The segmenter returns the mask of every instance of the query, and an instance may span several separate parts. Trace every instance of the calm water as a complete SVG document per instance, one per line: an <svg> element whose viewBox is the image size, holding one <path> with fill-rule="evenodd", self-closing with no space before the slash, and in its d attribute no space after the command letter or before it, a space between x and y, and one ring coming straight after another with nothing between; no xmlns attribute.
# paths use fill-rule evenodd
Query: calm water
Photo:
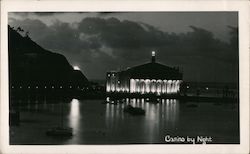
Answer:
<svg viewBox="0 0 250 154"><path fill-rule="evenodd" d="M143 99L125 99L123 103L113 104L103 104L104 100L81 100L73 99L68 102L37 101L23 101L19 100L19 103L24 105L20 106L21 121L20 126L12 126L10 129L10 144L120 144L143 143L165 143L165 136L169 135L173 137L188 137L206 136L212 138L212 143L239 143L238 114L238 104L222 104L199 102L180 102L174 99L166 99L157 104L150 103ZM69 138L55 137L50 137L45 134L46 130L54 126L61 125L61 117L63 117L63 125L73 128L73 136ZM123 112L123 107L129 104L135 107L143 108L147 113L143 116L134 116Z"/></svg>

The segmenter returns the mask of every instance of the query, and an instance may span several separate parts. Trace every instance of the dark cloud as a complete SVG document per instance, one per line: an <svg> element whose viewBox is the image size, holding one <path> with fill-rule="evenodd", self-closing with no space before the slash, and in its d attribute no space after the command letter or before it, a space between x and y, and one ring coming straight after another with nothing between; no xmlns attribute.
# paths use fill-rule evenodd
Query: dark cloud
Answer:
<svg viewBox="0 0 250 154"><path fill-rule="evenodd" d="M9 12L12 14L23 17L26 17L30 15L45 16L50 16L57 13L53 12Z"/></svg>
<svg viewBox="0 0 250 154"><path fill-rule="evenodd" d="M228 27L228 33L232 35L230 42L224 42L215 38L213 33L207 30L191 25L190 32L180 34L164 32L149 24L142 23L125 20L122 21L115 18L110 18L106 19L100 18L84 18L84 19L75 26L71 24L57 21L51 26L47 26L39 20L10 20L11 26L20 26L24 29L29 31L32 39L47 49L64 54L70 61L73 65L76 64L80 66L87 77L105 79L105 72L113 69L124 68L146 62L150 60L150 51L157 50L157 59L164 64L175 66L180 66L184 68L184 76L186 80L217 81L236 81L238 72L238 46L237 42L238 36L236 27Z"/></svg>
<svg viewBox="0 0 250 154"><path fill-rule="evenodd" d="M34 12L34 14L42 16L49 16L55 14L55 12Z"/></svg>
<svg viewBox="0 0 250 154"><path fill-rule="evenodd" d="M81 21L79 25L79 29L80 31L90 35L97 34L99 34L100 38L102 42L109 46L112 46L113 48L134 49L139 49L137 48L156 46L160 46L164 44L169 43L169 41L166 37L163 32L160 31L155 29L151 29L147 31L139 24L135 22L127 21L128 20L121 21L115 18L104 19L98 18L87 18Z"/></svg>
<svg viewBox="0 0 250 154"><path fill-rule="evenodd" d="M101 16L110 16L108 15L123 13L121 12L111 12L105 11L107 12L98 12L98 15Z"/></svg>

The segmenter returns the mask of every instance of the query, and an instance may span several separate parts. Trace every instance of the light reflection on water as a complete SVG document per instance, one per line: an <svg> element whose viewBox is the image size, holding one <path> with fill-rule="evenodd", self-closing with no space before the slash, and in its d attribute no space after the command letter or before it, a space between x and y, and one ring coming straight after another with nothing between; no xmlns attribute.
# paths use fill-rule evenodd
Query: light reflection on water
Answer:
<svg viewBox="0 0 250 154"><path fill-rule="evenodd" d="M72 99L72 101L70 103L70 111L68 116L69 120L69 127L73 128L73 132L74 130L73 134L76 134L77 133L79 129L79 125L81 116L80 113L79 100L77 99Z"/></svg>
<svg viewBox="0 0 250 154"><path fill-rule="evenodd" d="M138 125L141 125L140 121L141 120L143 125L141 128L144 130L135 130L138 131L142 131L146 133L145 137L147 141L151 142L159 135L161 130L164 129L171 131L175 130L175 125L178 121L179 113L179 101L175 99L162 99L160 103L155 104L153 103L147 102L146 103L144 99L126 99L125 102L116 104L112 104L108 103L106 104L105 115L105 119L108 129L113 129L118 128L121 123L126 123L129 116L132 116L126 113L123 112L123 108L127 105L129 104L133 106L133 107L137 107L141 108L145 110L145 116L133 116L135 118L141 118L138 121ZM124 115L126 117L127 115L127 119L124 119ZM137 126L133 127L137 128ZM135 124L136 125L136 121Z"/></svg>
<svg viewBox="0 0 250 154"><path fill-rule="evenodd" d="M198 134L207 135L211 135L219 141L225 138L220 136L233 136L228 140L234 143L238 141L238 125L237 120L238 108L229 104L219 105L215 105L212 103L206 103L192 102L192 104L197 104L199 107L189 107L187 103L181 103L175 99L162 99L157 102L159 103L154 103L147 99L131 99L127 98L122 100L116 101L118 103L111 104L109 103L105 104L103 100L83 100L73 99L68 101L56 101L46 100L32 101L28 100L24 101L18 100L18 103L27 103L21 107L21 126L14 128L18 130L15 137L11 137L11 143L33 143L70 144L98 144L131 143L164 143L164 136L168 134L175 135L183 135L194 136ZM48 138L44 133L48 129L56 125L60 124L61 106L63 110L64 125L73 128L73 134L72 138L65 140L56 140L52 138ZM123 112L124 107L128 105L141 108L145 110L145 115L135 116ZM33 140L34 136L31 134L37 134L36 141Z"/></svg>

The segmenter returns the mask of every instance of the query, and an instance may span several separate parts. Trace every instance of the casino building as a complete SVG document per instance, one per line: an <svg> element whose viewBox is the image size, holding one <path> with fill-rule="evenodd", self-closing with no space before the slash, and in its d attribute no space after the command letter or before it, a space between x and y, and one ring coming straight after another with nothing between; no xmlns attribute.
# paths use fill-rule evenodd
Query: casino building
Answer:
<svg viewBox="0 0 250 154"><path fill-rule="evenodd" d="M106 92L109 93L126 93L149 94L155 94L159 95L166 94L175 94L179 93L180 87L180 85L182 81L182 74L178 68L169 67L162 64L156 62L155 53L156 52L152 51L152 57L151 62L130 68L120 71L115 71L107 72L106 77Z"/></svg>

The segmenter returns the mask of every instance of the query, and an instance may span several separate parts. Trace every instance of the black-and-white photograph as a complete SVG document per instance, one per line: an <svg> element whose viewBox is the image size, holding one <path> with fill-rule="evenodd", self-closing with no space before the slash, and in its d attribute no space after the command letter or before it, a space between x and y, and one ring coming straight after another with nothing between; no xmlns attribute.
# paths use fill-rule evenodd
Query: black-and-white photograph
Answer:
<svg viewBox="0 0 250 154"><path fill-rule="evenodd" d="M8 12L8 42L9 78L9 145L96 145L139 144L240 144L239 101L239 65L238 12L200 12L164 12L149 11L145 12Z"/></svg>

